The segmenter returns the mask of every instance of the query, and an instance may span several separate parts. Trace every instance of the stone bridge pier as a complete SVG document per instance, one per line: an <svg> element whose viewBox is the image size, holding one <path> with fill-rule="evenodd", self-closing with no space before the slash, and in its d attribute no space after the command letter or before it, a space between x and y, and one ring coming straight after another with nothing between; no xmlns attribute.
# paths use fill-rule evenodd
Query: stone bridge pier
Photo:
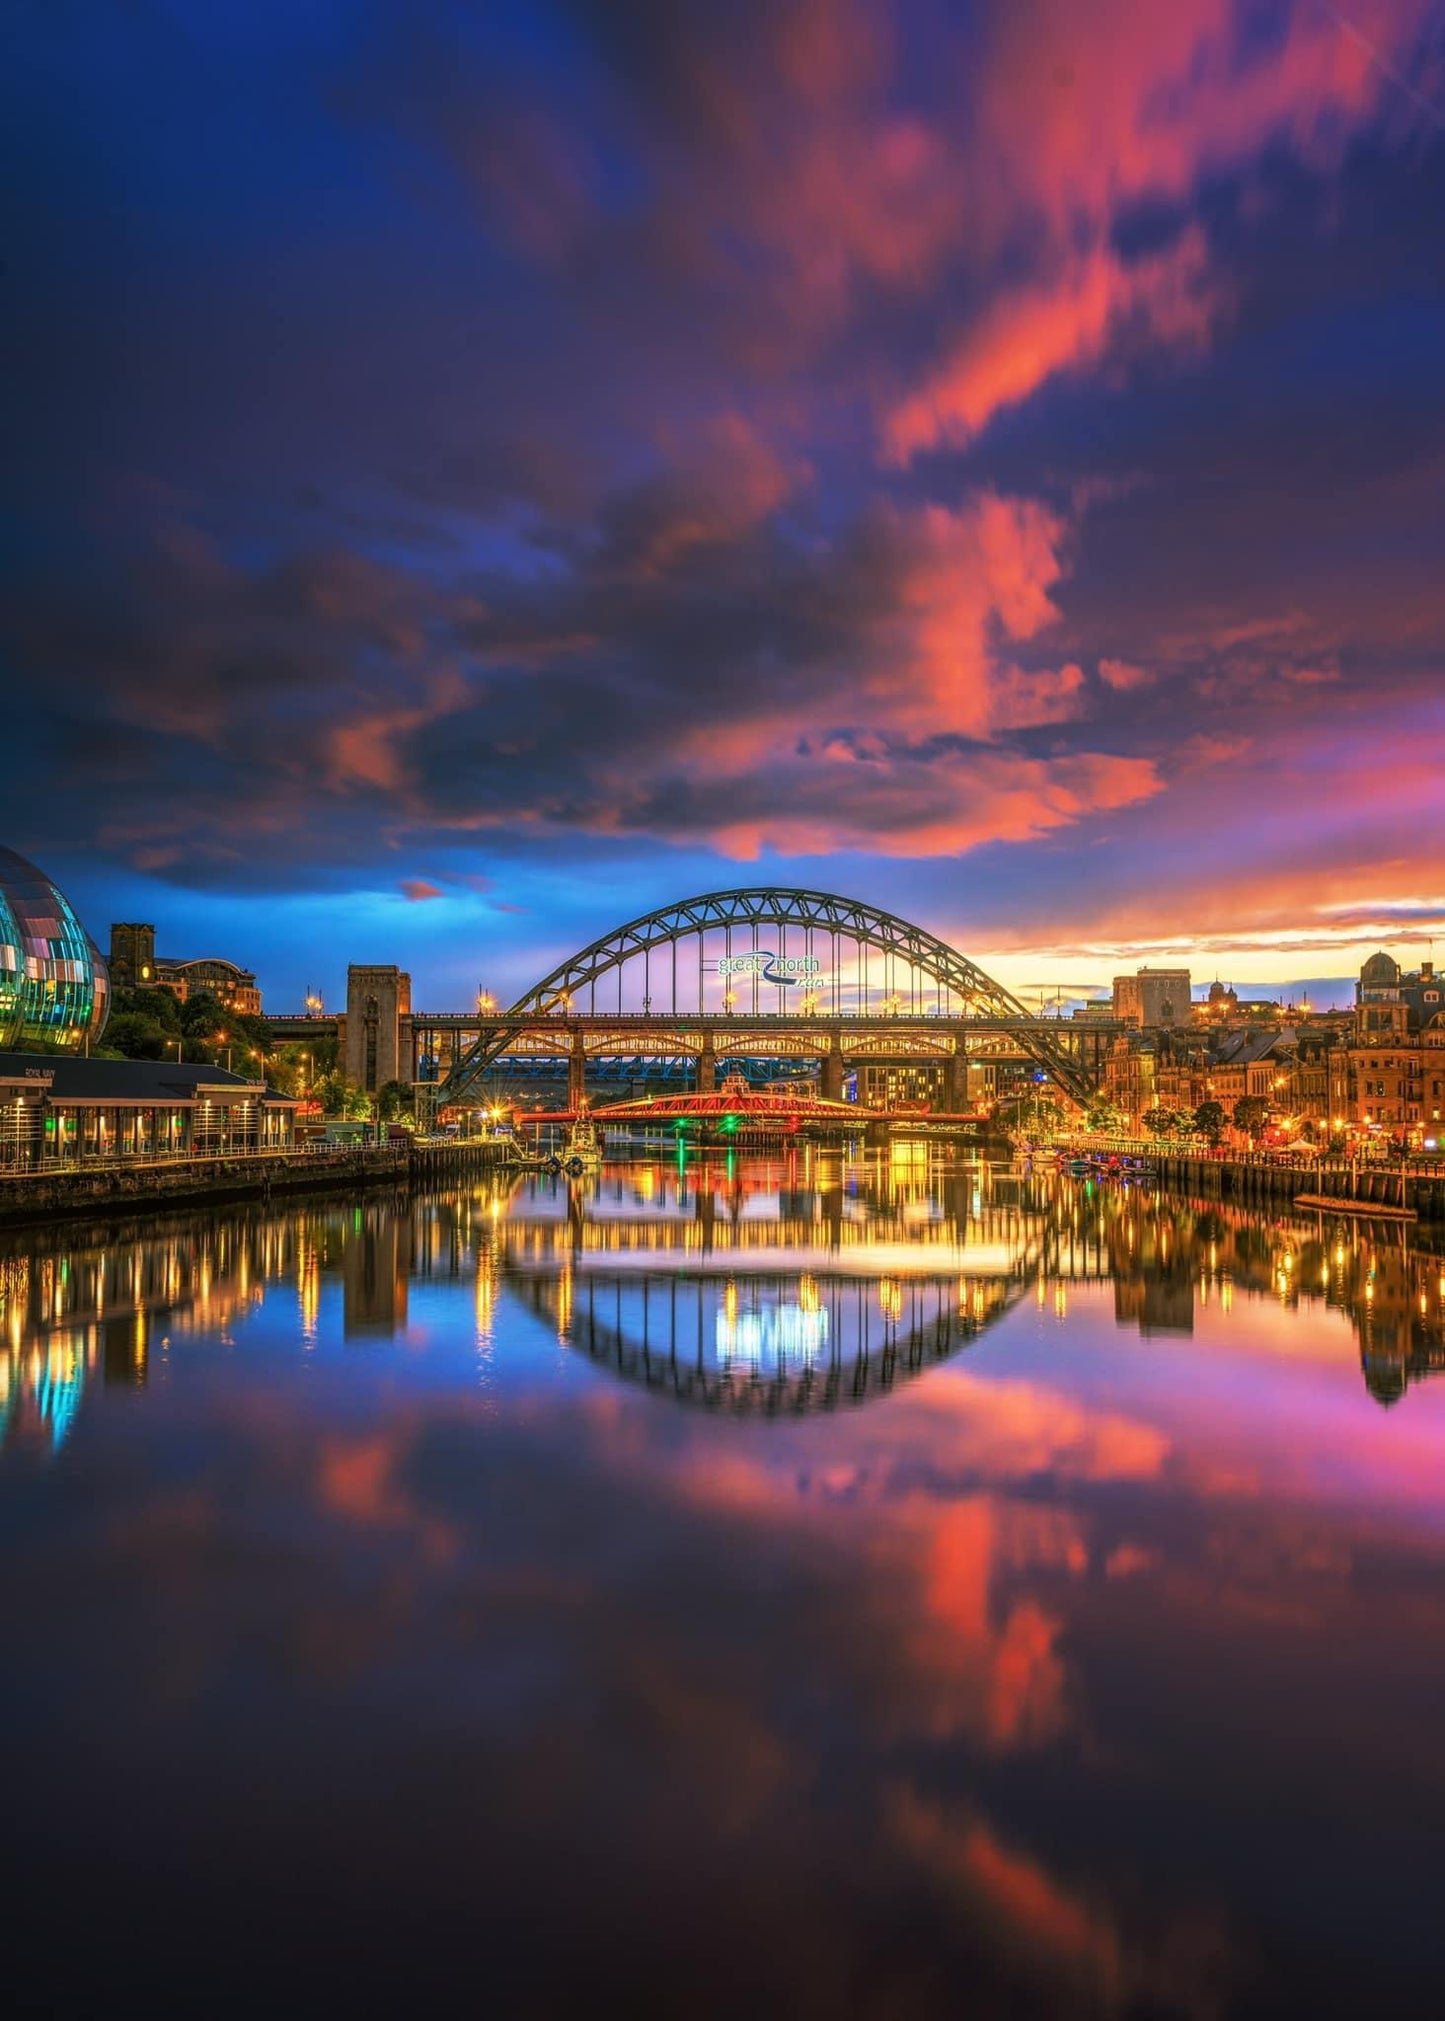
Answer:
<svg viewBox="0 0 1445 2021"><path fill-rule="evenodd" d="M828 1049L821 1062L820 1092L823 1099L834 1101L843 1100L844 1078L844 1059L841 1034L835 1032L831 1035Z"/></svg>

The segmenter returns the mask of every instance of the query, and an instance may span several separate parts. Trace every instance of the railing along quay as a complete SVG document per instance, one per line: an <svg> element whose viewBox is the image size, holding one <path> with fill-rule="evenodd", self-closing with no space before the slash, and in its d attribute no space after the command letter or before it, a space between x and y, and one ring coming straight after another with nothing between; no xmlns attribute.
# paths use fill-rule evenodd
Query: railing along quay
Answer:
<svg viewBox="0 0 1445 2021"><path fill-rule="evenodd" d="M1445 1160L1318 1158L1282 1154L1214 1153L1172 1147L1157 1139L1089 1137L1050 1147L1051 1153L1066 1156L1122 1155L1146 1160L1151 1173L1164 1184L1199 1195L1261 1205L1294 1204L1302 1195L1338 1206L1338 1210L1411 1209L1422 1220L1445 1220Z"/></svg>
<svg viewBox="0 0 1445 2021"><path fill-rule="evenodd" d="M304 1192L384 1185L403 1186L472 1169L490 1169L505 1162L505 1147L490 1140L460 1142L404 1142L159 1158L136 1157L51 1161L17 1169L0 1166L0 1226L103 1212L146 1205L199 1204Z"/></svg>

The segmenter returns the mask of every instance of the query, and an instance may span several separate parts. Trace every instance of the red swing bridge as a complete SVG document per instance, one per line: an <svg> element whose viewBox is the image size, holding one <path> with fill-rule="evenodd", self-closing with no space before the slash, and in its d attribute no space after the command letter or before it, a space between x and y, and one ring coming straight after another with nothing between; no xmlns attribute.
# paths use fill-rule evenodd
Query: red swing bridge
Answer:
<svg viewBox="0 0 1445 2021"><path fill-rule="evenodd" d="M780 1143L795 1138L854 1138L878 1118L855 1103L831 1100L785 1089L754 1089L740 1076L730 1075L716 1091L668 1093L586 1109L518 1116L518 1126L525 1129L573 1122L585 1114L605 1137L609 1131L630 1134L669 1130L703 1144ZM987 1121L981 1114L931 1120L971 1127Z"/></svg>

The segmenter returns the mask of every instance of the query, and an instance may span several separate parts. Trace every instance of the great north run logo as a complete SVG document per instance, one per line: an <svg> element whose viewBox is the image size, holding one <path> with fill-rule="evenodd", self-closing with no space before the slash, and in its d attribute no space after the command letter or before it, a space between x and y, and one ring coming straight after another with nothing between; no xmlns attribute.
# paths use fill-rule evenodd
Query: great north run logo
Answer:
<svg viewBox="0 0 1445 2021"><path fill-rule="evenodd" d="M815 976L820 972L821 961L815 956L787 957L775 953L756 951L745 955L721 957L717 963L717 973L723 977L757 975L764 981L790 987L801 979Z"/></svg>

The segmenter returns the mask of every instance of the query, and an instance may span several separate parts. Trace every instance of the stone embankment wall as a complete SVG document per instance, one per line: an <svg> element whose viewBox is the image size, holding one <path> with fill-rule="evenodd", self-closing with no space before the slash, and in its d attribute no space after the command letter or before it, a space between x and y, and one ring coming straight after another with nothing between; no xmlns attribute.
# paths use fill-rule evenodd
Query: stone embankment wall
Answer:
<svg viewBox="0 0 1445 2021"><path fill-rule="evenodd" d="M268 1199L296 1193L412 1183L497 1167L504 1162L504 1147L493 1143L447 1144L423 1143L208 1159L201 1158L151 1163L117 1161L0 1176L0 1226L174 1205L202 1205L249 1198Z"/></svg>

